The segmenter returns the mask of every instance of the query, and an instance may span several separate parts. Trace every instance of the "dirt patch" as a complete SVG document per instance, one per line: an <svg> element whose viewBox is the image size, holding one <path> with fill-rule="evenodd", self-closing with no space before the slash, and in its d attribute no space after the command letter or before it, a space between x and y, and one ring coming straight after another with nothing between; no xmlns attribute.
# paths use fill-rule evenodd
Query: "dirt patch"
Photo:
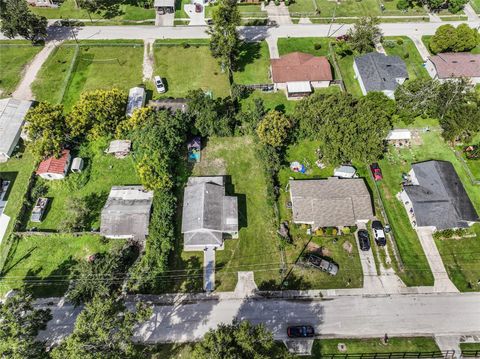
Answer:
<svg viewBox="0 0 480 359"><path fill-rule="evenodd" d="M351 254L353 249L353 246L348 240L343 243L342 247L347 253Z"/></svg>
<svg viewBox="0 0 480 359"><path fill-rule="evenodd" d="M204 149L201 153L201 161L195 164L193 172L196 175L204 176L209 175L213 176L216 175L227 175L225 159L221 158L210 158L214 156L208 156L208 150Z"/></svg>
<svg viewBox="0 0 480 359"><path fill-rule="evenodd" d="M307 250L308 252L316 254L320 256L330 257L332 254L332 252L327 248L319 245L315 243L310 242L307 246Z"/></svg>

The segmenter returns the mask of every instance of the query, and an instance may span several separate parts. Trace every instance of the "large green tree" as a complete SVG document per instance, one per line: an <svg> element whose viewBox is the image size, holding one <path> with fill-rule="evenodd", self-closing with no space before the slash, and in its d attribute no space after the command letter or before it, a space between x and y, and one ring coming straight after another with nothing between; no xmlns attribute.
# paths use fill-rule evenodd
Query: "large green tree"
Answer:
<svg viewBox="0 0 480 359"><path fill-rule="evenodd" d="M146 320L151 314L151 310L144 305L138 304L135 312L127 310L122 300L111 297L106 298L102 297L95 297L92 301L87 304L81 313L77 317L73 333L66 338L64 342L52 351L51 356L54 359L68 359L131 358L135 358L135 347L132 341L133 330L136 325Z"/></svg>
<svg viewBox="0 0 480 359"><path fill-rule="evenodd" d="M456 28L450 24L446 24L439 27L431 38L429 44L430 49L433 53L452 52L460 52L469 51L480 44L480 37L477 29L472 28L467 24L461 24Z"/></svg>
<svg viewBox="0 0 480 359"><path fill-rule="evenodd" d="M210 36L210 48L213 57L218 59L223 69L228 71L230 79L232 78L232 73L238 60L242 43L237 32L236 27L240 25L241 21L241 17L238 9L237 0L220 0L217 7L213 13L212 19L213 23L209 26L208 33Z"/></svg>
<svg viewBox="0 0 480 359"><path fill-rule="evenodd" d="M36 341L38 331L45 328L46 324L51 318L50 311L45 309L35 309L32 297L24 292L18 292L8 297L2 302L0 302L0 358L20 359L29 358L41 358L45 356L43 343Z"/></svg>
<svg viewBox="0 0 480 359"><path fill-rule="evenodd" d="M33 142L32 147L33 151L38 157L42 158L53 155L58 155L64 147L67 141L68 135L67 127L62 105L53 105L43 102L30 109L26 116L26 128L29 139Z"/></svg>
<svg viewBox="0 0 480 359"><path fill-rule="evenodd" d="M395 90L395 97L399 116L407 123L412 123L417 116L436 116L436 100L441 83L436 80L428 79L419 79L409 80Z"/></svg>
<svg viewBox="0 0 480 359"><path fill-rule="evenodd" d="M354 24L353 28L348 31L348 42L350 46L353 51L360 54L370 52L375 49L375 43L381 40L382 36L382 33L378 25L380 22L378 18L374 17L362 17Z"/></svg>
<svg viewBox="0 0 480 359"><path fill-rule="evenodd" d="M276 345L272 333L267 330L263 324L254 326L247 321L238 322L230 325L220 324L216 330L211 330L206 334L201 342L197 343L194 349L193 357L197 359L270 359L293 358L287 351L285 347Z"/></svg>
<svg viewBox="0 0 480 359"><path fill-rule="evenodd" d="M263 144L272 146L273 147L280 147L285 146L290 133L292 127L292 123L290 119L280 112L271 109L259 123L256 131L259 139Z"/></svg>
<svg viewBox="0 0 480 359"><path fill-rule="evenodd" d="M33 42L37 41L47 36L47 19L42 16L38 16L32 13L28 8L27 1L23 0L0 0L0 30L6 37L11 38L18 36L22 37Z"/></svg>

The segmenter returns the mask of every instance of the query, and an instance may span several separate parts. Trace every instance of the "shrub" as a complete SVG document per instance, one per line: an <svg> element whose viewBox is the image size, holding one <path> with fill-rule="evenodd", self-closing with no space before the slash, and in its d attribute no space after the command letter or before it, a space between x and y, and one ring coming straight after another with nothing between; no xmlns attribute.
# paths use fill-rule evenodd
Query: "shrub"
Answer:
<svg viewBox="0 0 480 359"><path fill-rule="evenodd" d="M318 228L315 232L315 235L319 236L323 236L324 234L324 232L322 228Z"/></svg>
<svg viewBox="0 0 480 359"><path fill-rule="evenodd" d="M466 235L468 232L468 230L463 228L459 228L454 231L454 235L458 237L462 237Z"/></svg>
<svg viewBox="0 0 480 359"><path fill-rule="evenodd" d="M410 4L408 0L399 0L397 3L397 9L402 10L408 10L406 9L410 8Z"/></svg>
<svg viewBox="0 0 480 359"><path fill-rule="evenodd" d="M322 44L320 43L315 43L314 45L314 49L316 50L320 50L322 48Z"/></svg>
<svg viewBox="0 0 480 359"><path fill-rule="evenodd" d="M280 5L280 1L279 0L275 0L275 5L278 6Z"/></svg>
<svg viewBox="0 0 480 359"><path fill-rule="evenodd" d="M337 228L333 228L332 231L332 235L334 236L338 234L338 232Z"/></svg>
<svg viewBox="0 0 480 359"><path fill-rule="evenodd" d="M446 238L452 238L454 233L454 230L450 229L445 229L447 230L442 231L443 237Z"/></svg>
<svg viewBox="0 0 480 359"><path fill-rule="evenodd" d="M436 239L441 239L442 237L442 232L438 231L437 231L433 233L433 238Z"/></svg>
<svg viewBox="0 0 480 359"><path fill-rule="evenodd" d="M186 42L183 42L182 45L184 49L185 47L185 49L190 47L190 44Z"/></svg>
<svg viewBox="0 0 480 359"><path fill-rule="evenodd" d="M331 227L327 227L325 231L326 235L330 236L333 235L333 228Z"/></svg>
<svg viewBox="0 0 480 359"><path fill-rule="evenodd" d="M342 230L343 233L346 234L350 234L351 232L350 227L344 227Z"/></svg>
<svg viewBox="0 0 480 359"><path fill-rule="evenodd" d="M404 40L401 38L400 38L396 40L397 45L401 46L402 45L404 44Z"/></svg>
<svg viewBox="0 0 480 359"><path fill-rule="evenodd" d="M406 52L403 54L403 58L405 59L409 58L409 54L410 53Z"/></svg>
<svg viewBox="0 0 480 359"><path fill-rule="evenodd" d="M383 46L387 48L394 48L395 46L395 42L390 40L386 40L383 42Z"/></svg>
<svg viewBox="0 0 480 359"><path fill-rule="evenodd" d="M290 5L290 1L288 0L284 0L285 5L288 6Z"/></svg>

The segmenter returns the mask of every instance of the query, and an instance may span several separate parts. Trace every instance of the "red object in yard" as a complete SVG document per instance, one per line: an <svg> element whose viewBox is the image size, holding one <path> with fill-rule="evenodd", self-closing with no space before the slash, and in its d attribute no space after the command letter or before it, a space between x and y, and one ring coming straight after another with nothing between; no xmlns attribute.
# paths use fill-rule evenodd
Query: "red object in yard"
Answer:
<svg viewBox="0 0 480 359"><path fill-rule="evenodd" d="M37 175L48 173L64 174L66 165L69 160L70 154L70 150L66 149L62 151L60 158L55 158L55 156L50 157L41 162L36 172Z"/></svg>
<svg viewBox="0 0 480 359"><path fill-rule="evenodd" d="M380 168L378 164L379 163L374 163L370 165L370 167L373 177L375 181L379 181L383 179L383 176Z"/></svg>

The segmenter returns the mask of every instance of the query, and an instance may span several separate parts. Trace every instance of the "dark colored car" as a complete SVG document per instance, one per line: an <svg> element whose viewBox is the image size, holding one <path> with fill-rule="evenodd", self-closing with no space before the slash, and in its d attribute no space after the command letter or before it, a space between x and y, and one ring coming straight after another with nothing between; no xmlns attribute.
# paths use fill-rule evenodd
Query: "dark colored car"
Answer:
<svg viewBox="0 0 480 359"><path fill-rule="evenodd" d="M358 237L361 251L368 251L370 248L370 241L368 231L364 229L362 229L358 231Z"/></svg>
<svg viewBox="0 0 480 359"><path fill-rule="evenodd" d="M287 328L287 334L289 338L299 338L312 337L315 335L313 326L308 325L303 325L299 326L291 326Z"/></svg>
<svg viewBox="0 0 480 359"><path fill-rule="evenodd" d="M196 3L195 6L195 12L197 13L201 13L203 9L202 5L198 3Z"/></svg>
<svg viewBox="0 0 480 359"><path fill-rule="evenodd" d="M379 181L383 179L383 176L380 168L378 164L379 163L374 163L370 165L370 167L373 177L375 181Z"/></svg>
<svg viewBox="0 0 480 359"><path fill-rule="evenodd" d="M373 221L372 222L372 229L375 241L379 246L385 246L386 244L386 239L385 235L384 228L381 222L377 220Z"/></svg>
<svg viewBox="0 0 480 359"><path fill-rule="evenodd" d="M338 272L338 265L333 262L312 254L309 254L305 257L309 264L331 275L335 276Z"/></svg>

